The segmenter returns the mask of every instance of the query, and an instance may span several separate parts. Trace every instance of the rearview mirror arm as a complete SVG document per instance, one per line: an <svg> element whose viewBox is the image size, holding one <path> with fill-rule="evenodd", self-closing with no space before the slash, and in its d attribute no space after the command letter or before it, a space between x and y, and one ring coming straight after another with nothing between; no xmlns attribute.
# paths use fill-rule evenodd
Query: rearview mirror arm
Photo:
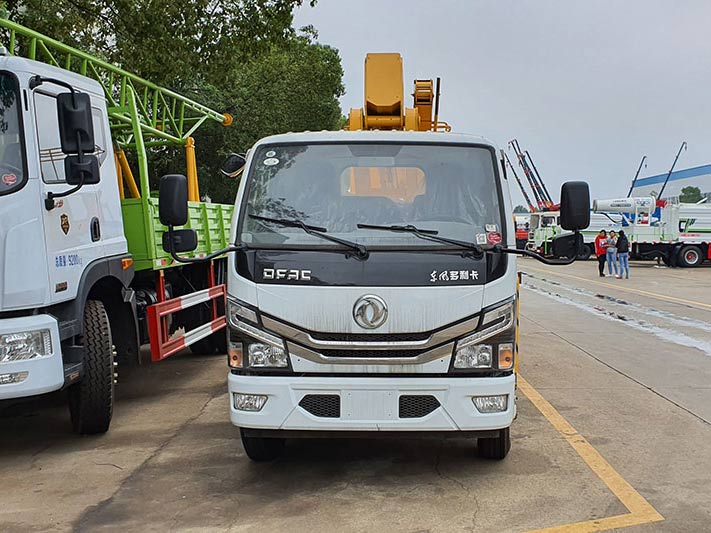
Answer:
<svg viewBox="0 0 711 533"><path fill-rule="evenodd" d="M246 244L232 245L208 255L204 257L196 258L180 257L175 251L173 247L173 226L168 226L168 233L170 237L169 241L170 243L170 248L169 252L171 256L176 262L185 263L200 263L209 261L227 253L241 251L247 249Z"/></svg>
<svg viewBox="0 0 711 533"><path fill-rule="evenodd" d="M80 190L84 185L85 177L85 173L81 171L81 177L79 183L75 187L60 193L56 193L49 191L45 200L45 206L46 210L51 211L55 206L54 199L68 196ZM77 141L80 149L78 153L78 159L79 163L82 163L83 157L83 152L80 145L80 134L77 132Z"/></svg>
<svg viewBox="0 0 711 533"><path fill-rule="evenodd" d="M531 257L547 265L571 265L577 258L575 257L564 261L558 260L550 260L539 254L528 250L511 249L500 245L495 245L492 249L496 252Z"/></svg>
<svg viewBox="0 0 711 533"><path fill-rule="evenodd" d="M75 89L72 85L62 80L34 75L29 82L29 88L32 90L46 82L54 84L68 89L72 95L73 105L76 106ZM68 196L83 188L85 176L83 172L80 183L71 189L60 193L48 192L45 201L45 206L46 210L51 211L55 206L54 199ZM81 149L81 144L80 133L77 132L77 144L79 148L78 155L79 163L81 163L84 155Z"/></svg>

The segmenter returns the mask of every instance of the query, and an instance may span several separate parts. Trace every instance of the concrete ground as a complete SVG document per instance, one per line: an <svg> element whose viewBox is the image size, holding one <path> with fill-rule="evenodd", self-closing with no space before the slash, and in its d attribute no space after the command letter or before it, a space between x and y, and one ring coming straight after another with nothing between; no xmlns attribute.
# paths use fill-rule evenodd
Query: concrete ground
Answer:
<svg viewBox="0 0 711 533"><path fill-rule="evenodd" d="M320 440L291 442L282 458L271 464L253 464L245 457L236 429L229 424L224 357L179 356L161 363L121 372L114 422L108 435L78 438L69 432L67 412L60 393L21 405L3 406L0 412L0 531L169 531L334 531L518 531L584 522L573 530L592 530L638 523L630 531L702 531L711 527L711 267L688 270L657 269L649 264L633 265L632 280L599 279L592 261L560 269L523 259L521 339L519 414L514 426L512 451L502 463L478 459L474 442L463 440ZM637 501L632 513L624 506ZM622 515L618 522L604 520Z"/></svg>

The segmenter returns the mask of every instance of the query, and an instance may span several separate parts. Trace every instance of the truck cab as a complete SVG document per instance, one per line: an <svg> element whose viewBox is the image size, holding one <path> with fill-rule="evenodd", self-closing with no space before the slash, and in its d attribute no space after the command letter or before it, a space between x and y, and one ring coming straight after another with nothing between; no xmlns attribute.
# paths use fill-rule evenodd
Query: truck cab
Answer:
<svg viewBox="0 0 711 533"><path fill-rule="evenodd" d="M243 246L230 263L228 273L229 385L232 422L241 428L247 454L258 460L272 455L285 437L318 432L458 432L478 437L483 455L502 458L509 450L509 427L516 414L515 387L517 305L517 274L515 257L492 251L499 242L515 248L515 232L508 188L493 144L479 137L444 133L360 131L289 134L265 138L252 148L237 197L232 239Z"/></svg>
<svg viewBox="0 0 711 533"><path fill-rule="evenodd" d="M0 131L0 296L0 399L24 397L59 389L77 378L80 370L70 357L62 358L62 350L71 351L75 337L82 332L82 310L74 309L79 299L87 294L92 282L105 277L126 288L130 283L134 271L122 267L122 260L127 257L127 244L124 236L113 152L104 96L99 84L85 77L34 61L5 55L0 58L0 86L2 90L2 127ZM72 188L67 179L65 162L69 156L62 151L56 96L67 91L66 85L88 96L93 120L94 147L88 155L94 155L98 164L98 179L73 193L47 203L49 194L60 194ZM66 86L55 83L37 83L38 78L57 80Z"/></svg>

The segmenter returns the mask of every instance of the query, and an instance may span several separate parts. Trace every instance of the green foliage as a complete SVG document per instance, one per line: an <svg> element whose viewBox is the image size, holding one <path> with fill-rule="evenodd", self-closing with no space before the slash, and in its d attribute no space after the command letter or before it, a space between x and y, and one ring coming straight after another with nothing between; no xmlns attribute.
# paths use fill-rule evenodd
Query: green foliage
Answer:
<svg viewBox="0 0 711 533"><path fill-rule="evenodd" d="M529 209L522 205L518 205L514 208L513 212L516 213L529 213Z"/></svg>
<svg viewBox="0 0 711 533"><path fill-rule="evenodd" d="M679 197L679 201L683 203L695 203L701 200L703 197L699 188L694 186L687 186L682 188Z"/></svg>
<svg viewBox="0 0 711 533"><path fill-rule="evenodd" d="M341 63L337 49L316 43L316 31L308 26L299 32L292 27L292 11L307 0L167 0L6 0L4 4L9 18L39 32L103 58L153 82L172 89L214 109L234 115L234 124L228 129L214 123L204 125L195 135L201 195L209 195L213 201L232 203L237 183L221 177L218 170L224 157L231 152L244 152L262 136L291 131L337 129L343 124L338 98L343 92ZM165 173L185 172L183 149L164 148L149 153L152 186L157 186L158 177ZM133 154L128 154L130 162L136 159Z"/></svg>

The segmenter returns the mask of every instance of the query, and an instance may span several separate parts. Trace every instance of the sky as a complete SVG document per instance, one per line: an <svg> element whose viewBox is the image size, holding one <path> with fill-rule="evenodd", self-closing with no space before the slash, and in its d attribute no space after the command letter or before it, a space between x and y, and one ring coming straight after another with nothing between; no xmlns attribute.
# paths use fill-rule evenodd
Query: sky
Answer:
<svg viewBox="0 0 711 533"><path fill-rule="evenodd" d="M675 170L711 163L711 41L708 37L711 18L711 2L704 0L597 0L593 2L558 0L319 0L315 8L304 6L295 12L295 26L313 25L319 33L318 41L340 50L346 93L340 100L345 115L349 108L363 106L363 64L367 52L400 52L403 57L407 106L411 106L412 79L442 77L440 119L448 121L456 132L482 135L504 149L513 137L530 152L556 202L562 181L582 179L590 183L592 198L625 197L643 154L648 156L640 177L668 172L682 141L687 141L688 149L681 154ZM510 181L514 204L525 203L514 181Z"/></svg>

